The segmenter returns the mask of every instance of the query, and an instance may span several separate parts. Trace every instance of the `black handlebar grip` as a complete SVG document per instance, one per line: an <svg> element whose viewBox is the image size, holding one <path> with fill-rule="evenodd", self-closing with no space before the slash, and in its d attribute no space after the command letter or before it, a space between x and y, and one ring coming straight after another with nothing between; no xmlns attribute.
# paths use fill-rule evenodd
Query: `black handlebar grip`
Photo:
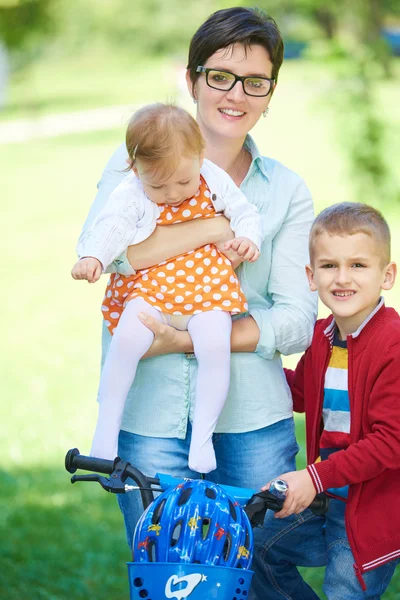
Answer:
<svg viewBox="0 0 400 600"><path fill-rule="evenodd" d="M114 469L114 461L80 455L79 450L75 448L68 451L65 458L65 467L68 472L72 474L78 469L86 470L94 472L98 472L106 474L111 474Z"/></svg>
<svg viewBox="0 0 400 600"><path fill-rule="evenodd" d="M327 511L329 507L330 498L323 493L317 495L311 504L310 503L309 509L317 516L323 516Z"/></svg>

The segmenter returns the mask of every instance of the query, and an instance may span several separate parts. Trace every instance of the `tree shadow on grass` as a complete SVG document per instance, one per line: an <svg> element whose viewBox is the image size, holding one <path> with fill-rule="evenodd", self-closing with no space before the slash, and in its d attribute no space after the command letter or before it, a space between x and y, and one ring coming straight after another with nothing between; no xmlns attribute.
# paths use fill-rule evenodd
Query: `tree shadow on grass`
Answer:
<svg viewBox="0 0 400 600"><path fill-rule="evenodd" d="M126 542L123 521L114 495L107 494L96 483L69 484L69 474L59 467L41 469L36 467L30 470L17 468L13 470L0 472L0 597L9 600L92 600L121 600L129 597L127 570L125 563L131 559L130 552ZM301 569L303 576L322 598L323 569ZM398 570L382 600L398 600L400 596L400 566Z"/></svg>
<svg viewBox="0 0 400 600"><path fill-rule="evenodd" d="M1 473L0 508L0 536L1 541L0 560L0 598L15 600L26 598L33 600L87 600L120 599L129 597L126 561L131 559L125 536L123 522L117 503L116 497L106 493L93 483L70 486L68 474L59 469L48 468Z"/></svg>

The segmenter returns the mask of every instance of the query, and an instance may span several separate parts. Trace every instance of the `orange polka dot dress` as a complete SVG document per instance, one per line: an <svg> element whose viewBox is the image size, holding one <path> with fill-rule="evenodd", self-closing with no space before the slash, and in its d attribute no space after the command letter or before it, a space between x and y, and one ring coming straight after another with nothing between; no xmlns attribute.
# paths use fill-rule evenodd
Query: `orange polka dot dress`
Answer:
<svg viewBox="0 0 400 600"><path fill-rule="evenodd" d="M103 314L107 327L112 335L126 304L131 300L140 297L163 313L177 315L192 315L211 310L218 310L237 314L247 311L248 306L238 279L229 260L212 245L207 245L161 263L153 267L139 271L134 275L128 277L117 274L112 274L108 283L102 307ZM198 218L212 218L218 216L211 201L211 194L204 179L201 177L199 189L194 196L177 207L159 204L160 214L156 224L165 225L183 222Z"/></svg>

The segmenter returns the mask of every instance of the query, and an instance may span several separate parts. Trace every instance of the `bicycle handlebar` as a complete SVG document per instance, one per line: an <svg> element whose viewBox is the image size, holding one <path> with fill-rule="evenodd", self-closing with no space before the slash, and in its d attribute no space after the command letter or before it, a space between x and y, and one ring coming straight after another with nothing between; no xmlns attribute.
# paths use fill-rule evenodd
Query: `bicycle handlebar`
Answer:
<svg viewBox="0 0 400 600"><path fill-rule="evenodd" d="M76 472L79 469L91 471L97 471L106 474L111 474L114 469L114 465L115 461L84 456L80 454L78 449L75 448L68 451L65 458L65 467L68 472L72 474Z"/></svg>
<svg viewBox="0 0 400 600"><path fill-rule="evenodd" d="M156 491L162 491L180 483L182 479L160 474L153 478L148 477L129 463L117 457L114 461L84 456L80 454L78 449L74 448L68 451L65 458L65 468L69 473L73 474L79 469L111 475L109 479L98 476L74 476L71 480L72 484L76 481L98 481L107 492L122 493L132 488L123 483L130 477L137 483L141 496L144 509L154 500L152 485L161 486ZM262 525L267 508L277 512L282 508L284 500L279 499L269 491L260 492L249 488L243 488L221 485L223 489L235 498L244 508L253 526ZM325 514L329 505L329 498L324 494L318 494L309 507L312 512L317 515Z"/></svg>
<svg viewBox="0 0 400 600"><path fill-rule="evenodd" d="M117 458L113 461L80 455L78 448L70 449L65 458L65 467L68 472L72 474L78 469L86 470L94 472L98 472L110 475L115 479L119 479L122 483L129 477L135 481L140 489L141 496L144 509L154 500L153 491L146 489L151 481L140 471L128 463ZM123 493L124 489L119 491Z"/></svg>

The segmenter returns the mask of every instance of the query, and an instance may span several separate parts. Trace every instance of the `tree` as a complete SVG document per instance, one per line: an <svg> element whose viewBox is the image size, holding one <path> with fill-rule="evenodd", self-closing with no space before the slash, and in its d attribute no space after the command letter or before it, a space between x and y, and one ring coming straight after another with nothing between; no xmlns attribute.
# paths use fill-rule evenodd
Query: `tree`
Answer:
<svg viewBox="0 0 400 600"><path fill-rule="evenodd" d="M378 82L391 75L391 58L390 51L382 36L382 31L385 17L389 15L400 15L400 3L396 0L337 0L331 3L324 0L269 0L265 9L284 25L287 15L305 20L316 27L314 39L309 40L310 56L317 60L321 59L330 70L334 81L330 105L334 107L339 126L340 137L346 154L350 173L363 200L372 202L382 197L398 199L400 195L395 183L393 174L385 159L384 153L385 149L386 128L383 120L376 110L376 94ZM245 5L252 6L252 0L243 0ZM264 3L260 3L260 7L264 8Z"/></svg>
<svg viewBox="0 0 400 600"><path fill-rule="evenodd" d="M10 51L24 49L30 44L37 42L39 37L50 33L54 25L53 17L50 9L54 0L0 0L0 39Z"/></svg>

